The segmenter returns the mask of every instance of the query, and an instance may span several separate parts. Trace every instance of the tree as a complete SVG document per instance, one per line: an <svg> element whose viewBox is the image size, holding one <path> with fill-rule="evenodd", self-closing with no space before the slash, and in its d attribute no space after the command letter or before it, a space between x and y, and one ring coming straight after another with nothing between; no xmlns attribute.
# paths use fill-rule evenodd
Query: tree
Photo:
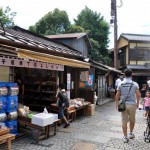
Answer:
<svg viewBox="0 0 150 150"><path fill-rule="evenodd" d="M70 25L70 22L67 14L66 11L61 11L58 9L53 10L55 11L50 12L40 19L34 26L30 26L29 29L29 30L38 34L45 35L49 35L56 34L65 33Z"/></svg>
<svg viewBox="0 0 150 150"><path fill-rule="evenodd" d="M77 33L86 32L85 29L80 26L72 25L70 25L70 26L66 32L67 33Z"/></svg>
<svg viewBox="0 0 150 150"><path fill-rule="evenodd" d="M83 28L87 31L88 31L88 35L92 42L93 50L90 51L89 54L92 59L101 61L105 63L107 63L108 60L109 62L108 53L108 49L107 51L109 40L108 36L109 34L109 24L105 21L103 16L100 15L102 14L93 11L87 7L84 8L77 17L77 19L74 19L76 27L77 26L79 26ZM97 56L98 55L100 56Z"/></svg>
<svg viewBox="0 0 150 150"><path fill-rule="evenodd" d="M16 15L16 12L11 12L11 9L7 6L5 10L2 9L4 8L0 8L0 19L4 27L10 27L14 26L14 21L13 20Z"/></svg>

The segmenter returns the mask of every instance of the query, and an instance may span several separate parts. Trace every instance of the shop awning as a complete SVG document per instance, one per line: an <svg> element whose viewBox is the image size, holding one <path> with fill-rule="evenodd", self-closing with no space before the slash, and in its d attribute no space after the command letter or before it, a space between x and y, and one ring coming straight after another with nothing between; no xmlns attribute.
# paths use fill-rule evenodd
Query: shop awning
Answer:
<svg viewBox="0 0 150 150"><path fill-rule="evenodd" d="M73 59L66 58L52 55L42 53L30 51L31 50L22 49L18 49L17 51L18 57L23 58L32 59L40 61L53 63L58 64L60 64L73 67L86 68L90 68L90 64L88 63Z"/></svg>

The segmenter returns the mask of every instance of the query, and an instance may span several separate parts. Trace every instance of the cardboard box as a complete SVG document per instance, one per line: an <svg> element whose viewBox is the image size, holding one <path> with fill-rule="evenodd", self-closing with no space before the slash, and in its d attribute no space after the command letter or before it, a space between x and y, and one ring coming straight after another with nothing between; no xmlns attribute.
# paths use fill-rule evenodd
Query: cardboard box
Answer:
<svg viewBox="0 0 150 150"><path fill-rule="evenodd" d="M85 110L85 116L91 116L95 114L95 104L92 104L88 106Z"/></svg>
<svg viewBox="0 0 150 150"><path fill-rule="evenodd" d="M53 124L54 120L54 115L52 114L38 113L40 114L33 115L31 120L32 124L35 124L41 126L46 126L52 124Z"/></svg>

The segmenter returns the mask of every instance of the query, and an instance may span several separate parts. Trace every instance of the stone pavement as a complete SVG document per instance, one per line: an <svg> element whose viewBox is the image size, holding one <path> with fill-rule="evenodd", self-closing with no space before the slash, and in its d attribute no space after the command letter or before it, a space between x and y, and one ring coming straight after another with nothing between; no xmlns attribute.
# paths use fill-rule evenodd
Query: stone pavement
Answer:
<svg viewBox="0 0 150 150"><path fill-rule="evenodd" d="M38 145L37 145L31 137L27 136L12 142L12 150L146 150L150 149L150 143L148 143L144 142L144 138L143 133L145 131L146 127L146 120L142 117L143 111L141 111L137 110L135 132L135 139L130 140L129 143L123 143L122 140L121 120L120 113L115 109L115 105L114 101L112 101L102 106L97 106L96 109L96 113L94 116L77 118L74 122L72 122L70 127L66 129L61 128L60 126L58 129L57 135L53 136L52 135L49 139L40 141ZM3 145L1 147L0 145L0 150L3 150L7 148Z"/></svg>

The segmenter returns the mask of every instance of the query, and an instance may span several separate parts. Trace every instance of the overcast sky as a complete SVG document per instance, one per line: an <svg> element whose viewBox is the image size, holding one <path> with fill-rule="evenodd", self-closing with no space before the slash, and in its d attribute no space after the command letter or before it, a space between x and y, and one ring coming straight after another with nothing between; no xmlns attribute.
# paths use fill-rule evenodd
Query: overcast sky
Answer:
<svg viewBox="0 0 150 150"><path fill-rule="evenodd" d="M65 10L68 14L70 20L73 24L73 20L81 11L86 6L93 10L93 11L97 11L99 13L104 17L107 22L110 22L111 17L110 14L110 6L111 0L0 0L0 7L6 8L4 7L8 6L11 8L13 12L17 12L17 16L14 19L15 24L23 28L28 29L29 25L34 25L38 20L50 11L52 11L56 8L58 8L61 10ZM150 16L149 18L150 10L150 0L121 0L123 1L123 5L121 8L117 8L118 26L118 37L119 37L121 33L127 33L146 34L150 34ZM111 33L109 37L111 42L110 41L109 48L113 48L113 27L114 26L110 25L110 31ZM117 5L119 6L120 4L120 0L117 0Z"/></svg>

